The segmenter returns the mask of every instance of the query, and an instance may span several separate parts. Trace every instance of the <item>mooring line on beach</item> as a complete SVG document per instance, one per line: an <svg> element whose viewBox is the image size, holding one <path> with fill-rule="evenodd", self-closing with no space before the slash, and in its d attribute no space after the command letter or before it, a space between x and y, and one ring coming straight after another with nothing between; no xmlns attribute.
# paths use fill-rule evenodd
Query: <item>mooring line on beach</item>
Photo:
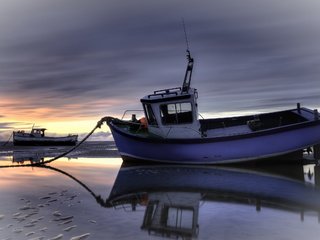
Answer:
<svg viewBox="0 0 320 240"><path fill-rule="evenodd" d="M78 179L72 175L62 170L51 166L43 165L42 165L37 166L37 167L49 169L60 173L70 178L79 184L92 195L99 205L103 207L111 207L111 205L108 205L107 201L102 199L101 195L98 195L93 192L88 186Z"/></svg>
<svg viewBox="0 0 320 240"><path fill-rule="evenodd" d="M13 134L12 132L8 140L2 145L0 146L6 146L9 142L11 138L13 135Z"/></svg>
<svg viewBox="0 0 320 240"><path fill-rule="evenodd" d="M104 117L99 120L94 128L81 140L78 144L67 151L53 158L49 159L45 161L33 163L16 165L10 164L12 165L6 165L0 166L0 168L19 167L25 167L40 166L45 164L50 163L63 157L70 153L76 149L84 142L94 133L97 128L101 128L101 125L109 119L111 117Z"/></svg>
<svg viewBox="0 0 320 240"><path fill-rule="evenodd" d="M105 200L99 195L95 194L88 186L72 175L60 169L50 166L48 166L44 164L35 164L31 167L43 168L55 171L60 173L70 178L79 184L86 190L90 193L99 205L106 208L106 207L110 207L112 206L107 203L107 199ZM0 168L22 167L29 167L31 166L27 164L24 164L20 165L16 165L0 166Z"/></svg>

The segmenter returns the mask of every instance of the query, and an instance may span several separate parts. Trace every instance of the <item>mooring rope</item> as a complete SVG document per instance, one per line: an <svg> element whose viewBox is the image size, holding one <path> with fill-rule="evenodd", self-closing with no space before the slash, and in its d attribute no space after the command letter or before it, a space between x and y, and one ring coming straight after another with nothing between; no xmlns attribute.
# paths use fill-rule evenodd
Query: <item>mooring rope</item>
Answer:
<svg viewBox="0 0 320 240"><path fill-rule="evenodd" d="M78 183L92 195L100 206L105 207L111 207L110 203L109 205L107 201L108 200L103 200L101 196L102 195L97 195L85 184L75 177L68 173L60 169L50 166L48 166L44 164L40 164L36 165L33 165L33 167L49 169L60 173L72 179ZM24 165L15 165L1 166L1 168L6 168L25 167L31 167L26 164L22 164Z"/></svg>
<svg viewBox="0 0 320 240"><path fill-rule="evenodd" d="M85 189L94 197L98 204L99 204L103 207L110 207L112 206L108 204L107 201L102 199L101 195L96 195L88 186L72 175L62 170L51 166L44 165L40 165L36 167L43 168L44 168L52 170L60 173L67 176L68 177L72 179L79 184Z"/></svg>
<svg viewBox="0 0 320 240"><path fill-rule="evenodd" d="M6 146L9 142L11 138L13 135L13 134L12 132L8 140L2 145L0 146Z"/></svg>
<svg viewBox="0 0 320 240"><path fill-rule="evenodd" d="M94 133L97 128L101 128L101 125L105 122L110 121L108 120L112 118L110 117L104 117L99 120L94 128L76 145L67 151L53 158L49 159L45 161L33 163L16 165L10 164L12 165L4 165L0 166L0 168L17 167L23 167L38 166L53 162L54 161L59 159L65 156L73 151L77 148L84 142Z"/></svg>

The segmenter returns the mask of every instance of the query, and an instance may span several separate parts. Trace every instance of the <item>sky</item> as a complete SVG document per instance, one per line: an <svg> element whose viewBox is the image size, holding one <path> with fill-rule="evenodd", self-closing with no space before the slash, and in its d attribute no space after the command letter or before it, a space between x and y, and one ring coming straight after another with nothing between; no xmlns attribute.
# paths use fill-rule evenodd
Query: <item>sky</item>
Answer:
<svg viewBox="0 0 320 240"><path fill-rule="evenodd" d="M30 129L33 125L47 128L49 133L56 134L77 133L83 136L91 130L102 116L120 117L126 109L141 109L140 98L159 89L181 86L186 68L186 43L182 23L183 18L186 25L190 50L195 62L191 86L197 88L199 93L198 105L201 116L208 117L231 114L236 115L259 112L264 112L295 107L297 102L312 109L320 107L320 2L316 0L166 0L159 1L146 0L0 0L0 140L6 140L14 129ZM92 139L111 139L109 129L105 126Z"/></svg>

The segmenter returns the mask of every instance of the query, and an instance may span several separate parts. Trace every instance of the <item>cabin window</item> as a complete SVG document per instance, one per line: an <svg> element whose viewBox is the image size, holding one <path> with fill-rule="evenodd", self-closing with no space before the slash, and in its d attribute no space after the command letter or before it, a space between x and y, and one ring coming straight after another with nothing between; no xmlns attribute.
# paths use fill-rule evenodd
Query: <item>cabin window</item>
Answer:
<svg viewBox="0 0 320 240"><path fill-rule="evenodd" d="M192 123L193 119L192 114L192 107L190 102L186 102L188 103L177 103L161 105L160 108L161 114L161 118L162 122L164 125L169 124L179 124Z"/></svg>
<svg viewBox="0 0 320 240"><path fill-rule="evenodd" d="M167 227L169 227L179 229L192 229L193 227L193 221L194 213L193 209L184 208L174 207L168 207L167 212L166 220L165 223Z"/></svg>
<svg viewBox="0 0 320 240"><path fill-rule="evenodd" d="M157 123L154 113L150 104L145 104L144 107L145 114L149 125L157 125Z"/></svg>
<svg viewBox="0 0 320 240"><path fill-rule="evenodd" d="M158 201L150 201L147 206L146 208L143 224L144 227L150 227L152 225L152 221L153 221L156 214L155 215L156 211L157 207L158 209Z"/></svg>

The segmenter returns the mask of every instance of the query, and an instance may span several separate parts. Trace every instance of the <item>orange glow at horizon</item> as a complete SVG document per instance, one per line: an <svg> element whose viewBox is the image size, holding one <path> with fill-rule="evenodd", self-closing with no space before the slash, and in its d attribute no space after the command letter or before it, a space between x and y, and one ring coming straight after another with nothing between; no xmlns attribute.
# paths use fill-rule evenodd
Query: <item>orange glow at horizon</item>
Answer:
<svg viewBox="0 0 320 240"><path fill-rule="evenodd" d="M93 129L98 121L104 116L109 115L120 118L119 113L112 113L112 109L123 109L126 104L124 100L107 99L92 101L87 101L83 100L83 103L68 103L61 105L52 105L44 106L44 103L36 104L41 100L31 97L23 101L10 97L2 97L0 99L0 106L2 110L0 116L0 123L5 123L7 124L6 128L0 128L0 141L3 140L10 135L13 130L30 130L32 126L47 128L47 134L67 134L71 133L76 134L83 134L87 133ZM100 131L109 132L109 128L103 125ZM111 112L107 112L109 108Z"/></svg>
<svg viewBox="0 0 320 240"><path fill-rule="evenodd" d="M117 175L120 168L122 162L122 158L81 158L69 160L66 158L62 158L49 165L63 171L72 176L85 183L90 183L91 186L93 183L100 184L102 183L112 185ZM14 168L1 168L0 173L2 177L2 181L0 183L0 190L8 189L12 189L12 183L18 182L26 184L35 180L36 179L40 179L44 182L46 178L52 178L57 176L64 181L66 180L72 182L74 181L67 176L65 176L61 173L54 171L54 169L50 169L35 167L18 167Z"/></svg>
<svg viewBox="0 0 320 240"><path fill-rule="evenodd" d="M72 120L76 118L84 120L92 119L94 116L101 117L106 114L105 112L112 108L116 106L122 107L126 105L126 100L107 99L91 101L86 101L84 98L83 102L75 104L76 103L70 104L66 103L62 105L58 105L45 106L45 104L41 102L41 98L29 99L24 99L24 102L21 101L14 98L6 97L0 97L0 103L2 119L14 121L20 121L33 122L38 119L42 119L46 121L58 121L62 119ZM85 110L86 114L82 114Z"/></svg>

